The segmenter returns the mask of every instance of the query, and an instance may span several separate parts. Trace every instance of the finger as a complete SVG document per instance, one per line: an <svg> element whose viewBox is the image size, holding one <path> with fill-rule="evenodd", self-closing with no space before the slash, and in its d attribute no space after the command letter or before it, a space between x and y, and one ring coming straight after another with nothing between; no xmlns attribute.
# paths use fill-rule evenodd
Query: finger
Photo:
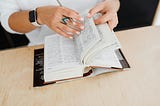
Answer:
<svg viewBox="0 0 160 106"><path fill-rule="evenodd" d="M94 20L94 21L96 25L105 23L110 20L112 19L113 15L109 13L107 13L101 16L97 19Z"/></svg>
<svg viewBox="0 0 160 106"><path fill-rule="evenodd" d="M60 23L58 26L61 30L69 34L74 35L79 35L80 33L80 32L67 26L68 25L62 24Z"/></svg>
<svg viewBox="0 0 160 106"><path fill-rule="evenodd" d="M75 11L71 9L67 8L63 8L62 12L64 16L68 17L81 21L83 21L83 18L79 15L80 14Z"/></svg>
<svg viewBox="0 0 160 106"><path fill-rule="evenodd" d="M55 32L67 38L71 38L72 40L72 35L66 33L59 28L57 26L54 30Z"/></svg>
<svg viewBox="0 0 160 106"><path fill-rule="evenodd" d="M117 26L118 22L118 18L116 17L115 17L110 20L108 22L110 29L112 30Z"/></svg>
<svg viewBox="0 0 160 106"><path fill-rule="evenodd" d="M103 10L104 7L103 6L99 4L100 5L97 5L89 11L88 16L86 17L90 18L96 13L101 12L99 11Z"/></svg>
<svg viewBox="0 0 160 106"><path fill-rule="evenodd" d="M80 31L84 29L84 25L82 25L82 23L77 22L73 21L69 21L67 24L68 27L69 25L69 27L74 29L78 31Z"/></svg>

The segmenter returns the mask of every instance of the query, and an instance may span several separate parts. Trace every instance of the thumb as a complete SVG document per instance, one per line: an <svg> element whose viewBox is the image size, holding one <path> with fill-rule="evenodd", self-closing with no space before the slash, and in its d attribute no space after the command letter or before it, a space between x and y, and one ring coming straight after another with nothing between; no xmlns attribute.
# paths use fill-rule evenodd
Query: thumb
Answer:
<svg viewBox="0 0 160 106"><path fill-rule="evenodd" d="M103 6L101 5L96 5L95 7L90 10L87 16L89 18L90 18L96 13L100 12L103 8Z"/></svg>

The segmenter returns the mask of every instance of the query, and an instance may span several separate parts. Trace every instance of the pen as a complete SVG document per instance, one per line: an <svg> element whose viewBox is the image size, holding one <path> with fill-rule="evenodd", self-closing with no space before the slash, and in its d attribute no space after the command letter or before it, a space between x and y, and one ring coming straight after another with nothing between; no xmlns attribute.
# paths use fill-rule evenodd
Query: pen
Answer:
<svg viewBox="0 0 160 106"><path fill-rule="evenodd" d="M63 7L60 1L58 0L57 0L58 4L62 7Z"/></svg>

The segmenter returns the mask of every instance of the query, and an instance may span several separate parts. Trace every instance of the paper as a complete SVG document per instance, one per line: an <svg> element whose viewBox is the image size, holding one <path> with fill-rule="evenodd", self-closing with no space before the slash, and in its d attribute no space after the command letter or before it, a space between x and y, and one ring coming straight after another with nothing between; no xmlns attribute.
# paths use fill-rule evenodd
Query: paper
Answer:
<svg viewBox="0 0 160 106"><path fill-rule="evenodd" d="M56 35L50 35L52 36L47 36L45 39L45 49L44 53L45 61L44 63L45 67L45 72L46 70L50 70L54 69L54 70L65 67L66 69L66 66L71 67L74 65L79 65L80 63L80 59L75 48L75 45L73 40L66 38L62 37L64 36Z"/></svg>
<svg viewBox="0 0 160 106"><path fill-rule="evenodd" d="M79 36L75 36L76 43L78 51L82 53L80 53L81 59L82 61L84 57L86 55L87 55L88 52L97 44L100 39L100 37L96 29L96 27L94 23L92 18L88 19L90 18L85 17L84 20L84 26L85 28L82 32L81 30L81 34Z"/></svg>
<svg viewBox="0 0 160 106"><path fill-rule="evenodd" d="M121 47L120 43L117 38L113 31L112 32L107 24L100 24L102 25L97 25L96 27L98 31L99 35L101 35L101 39L105 42L106 47L110 47L111 48L112 46L112 50L113 50L117 49Z"/></svg>
<svg viewBox="0 0 160 106"><path fill-rule="evenodd" d="M116 52L112 50L108 50L108 48L104 48L104 49L100 51L96 54L92 54L94 55L89 58L88 57L88 61L86 61L86 65L89 66L98 66L112 68L110 67L122 68L121 64L118 58L115 53Z"/></svg>

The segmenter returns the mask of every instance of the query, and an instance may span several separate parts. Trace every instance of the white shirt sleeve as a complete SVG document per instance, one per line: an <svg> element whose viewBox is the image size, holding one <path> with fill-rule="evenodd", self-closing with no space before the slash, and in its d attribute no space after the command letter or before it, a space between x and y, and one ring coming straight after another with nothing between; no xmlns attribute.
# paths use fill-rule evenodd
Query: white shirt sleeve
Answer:
<svg viewBox="0 0 160 106"><path fill-rule="evenodd" d="M1 0L0 3L0 20L1 24L5 29L7 31L11 33L13 33L22 34L11 29L9 25L8 20L11 14L14 14L12 13L20 11L20 9L18 5L17 4L16 0Z"/></svg>

